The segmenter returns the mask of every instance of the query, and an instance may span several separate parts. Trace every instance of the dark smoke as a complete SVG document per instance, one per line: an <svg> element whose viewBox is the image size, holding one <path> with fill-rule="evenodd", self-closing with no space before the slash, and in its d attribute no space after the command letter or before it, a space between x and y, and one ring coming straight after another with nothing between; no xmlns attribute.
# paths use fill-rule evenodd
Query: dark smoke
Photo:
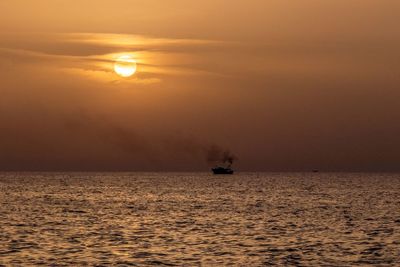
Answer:
<svg viewBox="0 0 400 267"><path fill-rule="evenodd" d="M186 133L172 133L164 132L152 134L145 132L137 125L133 123L117 123L112 117L83 110L73 110L53 117L49 116L44 120L42 114L36 115L30 122L18 123L0 132L0 170L53 171L181 171L207 170L207 164L230 164L235 160L235 156L227 150L215 145L211 142ZM45 127L38 127L44 121L53 122L50 130ZM2 117L1 122L6 123Z"/></svg>
<svg viewBox="0 0 400 267"><path fill-rule="evenodd" d="M237 156L234 154L229 150L216 145L211 145L207 150L207 162L214 165L217 164L229 164L229 167L236 159L237 161Z"/></svg>
<svg viewBox="0 0 400 267"><path fill-rule="evenodd" d="M221 146L199 139L192 135L175 133L164 133L152 136L142 134L134 126L117 124L109 118L104 116L100 117L86 113L82 113L81 115L67 121L66 125L71 135L74 133L80 135L89 136L89 140L83 140L90 144L97 140L98 144L94 145L96 152L93 156L93 161L104 159L112 170L114 168L124 169L136 163L140 166L149 166L158 170L166 169L170 170L179 169L196 168L202 164L205 157L208 165L232 165L237 158L236 155L229 150ZM87 144L80 144L81 154L86 154L91 147L86 147ZM111 157L119 158L117 162ZM85 162L80 163L85 165Z"/></svg>

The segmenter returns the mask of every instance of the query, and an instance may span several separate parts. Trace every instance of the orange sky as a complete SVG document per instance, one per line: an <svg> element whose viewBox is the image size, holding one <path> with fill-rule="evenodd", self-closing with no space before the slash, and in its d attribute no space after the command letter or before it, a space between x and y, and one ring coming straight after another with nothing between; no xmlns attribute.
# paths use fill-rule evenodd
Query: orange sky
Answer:
<svg viewBox="0 0 400 267"><path fill-rule="evenodd" d="M398 30L400 1L348 0L269 1L265 0L234 1L212 0L201 1L121 0L77 1L55 0L2 0L0 4L0 169L7 170L208 170L203 150L215 143L234 152L240 160L234 166L242 170L307 170L318 168L325 170L400 170L400 90L400 35ZM130 78L121 78L113 72L113 62L118 56L130 54L138 63L138 72Z"/></svg>

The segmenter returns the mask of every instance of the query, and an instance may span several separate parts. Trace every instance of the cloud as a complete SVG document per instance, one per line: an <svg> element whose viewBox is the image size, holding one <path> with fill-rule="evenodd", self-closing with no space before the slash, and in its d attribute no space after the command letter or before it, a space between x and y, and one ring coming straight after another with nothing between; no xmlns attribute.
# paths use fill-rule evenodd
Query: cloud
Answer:
<svg viewBox="0 0 400 267"><path fill-rule="evenodd" d="M118 34L80 33L51 34L5 34L0 37L0 52L3 60L18 61L23 64L45 63L55 68L74 70L73 73L96 78L96 72L100 81L113 81L116 77L106 79L105 73L112 73L115 59L124 54L132 55L138 63L138 73L146 73L153 76L145 79L138 78L125 80L131 83L151 84L161 80L160 75L209 75L218 74L208 70L198 68L190 55L195 51L200 51L222 46L223 42L193 39L173 39L148 37L136 35Z"/></svg>

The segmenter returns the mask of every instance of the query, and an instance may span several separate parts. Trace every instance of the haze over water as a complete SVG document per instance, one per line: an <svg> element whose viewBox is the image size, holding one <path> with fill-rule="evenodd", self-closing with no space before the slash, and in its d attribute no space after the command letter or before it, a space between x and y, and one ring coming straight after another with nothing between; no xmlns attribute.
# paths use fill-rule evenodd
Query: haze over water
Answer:
<svg viewBox="0 0 400 267"><path fill-rule="evenodd" d="M213 176L208 173L1 173L0 178L0 265L10 266L44 265L94 265L147 266L156 265L179 266L249 266L276 265L299 266L366 266L394 266L400 264L400 174L333 173L242 173L231 176Z"/></svg>
<svg viewBox="0 0 400 267"><path fill-rule="evenodd" d="M332 171L400 172L400 72L399 0L269 0L230 1L226 0L100 0L1 0L0 5L0 141L0 171L203 171L208 168L201 153L204 147L216 144L233 152L240 159L234 166L242 170L285 171L306 171L315 168ZM129 61L121 64L121 58Z"/></svg>

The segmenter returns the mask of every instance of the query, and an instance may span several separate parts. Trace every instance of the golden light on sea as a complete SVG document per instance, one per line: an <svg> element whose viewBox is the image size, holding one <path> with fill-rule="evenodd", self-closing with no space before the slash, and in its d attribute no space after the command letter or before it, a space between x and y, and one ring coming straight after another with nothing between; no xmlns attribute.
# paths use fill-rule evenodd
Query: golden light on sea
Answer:
<svg viewBox="0 0 400 267"><path fill-rule="evenodd" d="M114 70L119 76L124 77L129 77L136 73L137 67L137 65L135 59L129 55L123 55L119 57L118 57L115 62L114 65Z"/></svg>

